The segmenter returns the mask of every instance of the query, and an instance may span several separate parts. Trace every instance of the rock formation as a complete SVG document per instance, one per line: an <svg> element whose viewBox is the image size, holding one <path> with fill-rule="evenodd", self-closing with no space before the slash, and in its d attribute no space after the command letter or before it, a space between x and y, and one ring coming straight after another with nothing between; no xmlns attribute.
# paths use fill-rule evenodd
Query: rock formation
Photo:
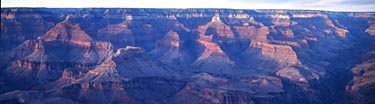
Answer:
<svg viewBox="0 0 375 104"><path fill-rule="evenodd" d="M1 8L0 66L0 103L134 103L161 103L165 104L176 103L201 103L234 104L241 103L252 104L279 103L283 104L298 103L314 104L337 103L374 103L374 78L375 14L371 12L337 12L310 10L247 10L225 9L162 9L106 8Z"/></svg>

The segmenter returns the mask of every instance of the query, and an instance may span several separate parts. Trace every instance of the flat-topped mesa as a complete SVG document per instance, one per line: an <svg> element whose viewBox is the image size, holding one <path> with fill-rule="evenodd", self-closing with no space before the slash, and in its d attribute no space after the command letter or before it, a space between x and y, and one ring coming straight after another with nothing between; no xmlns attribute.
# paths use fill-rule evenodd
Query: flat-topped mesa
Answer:
<svg viewBox="0 0 375 104"><path fill-rule="evenodd" d="M276 66L283 67L298 64L299 62L297 55L291 47L286 45L280 45L272 44L256 41L251 41L249 48L244 51L240 54L240 57L248 57L243 59L245 63L257 63L257 62L253 60L262 61L268 61L277 63Z"/></svg>
<svg viewBox="0 0 375 104"><path fill-rule="evenodd" d="M261 48L261 54L264 56L280 62L289 62L294 63L298 61L297 56L293 49L289 46L283 45L274 45L266 43L252 42L251 45L252 47Z"/></svg>

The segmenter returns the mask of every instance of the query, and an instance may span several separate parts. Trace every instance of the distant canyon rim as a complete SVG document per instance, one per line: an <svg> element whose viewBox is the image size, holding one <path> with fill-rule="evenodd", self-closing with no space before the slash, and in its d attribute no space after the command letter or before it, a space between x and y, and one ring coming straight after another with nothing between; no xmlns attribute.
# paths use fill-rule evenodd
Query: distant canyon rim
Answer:
<svg viewBox="0 0 375 104"><path fill-rule="evenodd" d="M294 10L272 9L251 10L231 9L158 9L136 8L1 8L0 63L0 103L5 104L23 103L70 104L88 103L93 104L121 103L132 104L328 104L370 104L375 102L375 12L337 12L313 10Z"/></svg>

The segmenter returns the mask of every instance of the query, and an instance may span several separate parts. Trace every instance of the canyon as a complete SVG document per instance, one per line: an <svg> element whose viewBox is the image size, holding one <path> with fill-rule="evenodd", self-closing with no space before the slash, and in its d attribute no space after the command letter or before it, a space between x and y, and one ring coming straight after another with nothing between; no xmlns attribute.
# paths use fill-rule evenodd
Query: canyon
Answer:
<svg viewBox="0 0 375 104"><path fill-rule="evenodd" d="M338 12L311 10L258 9L254 10L228 9L159 9L137 8L1 8L0 63L0 103L4 104L23 103L53 103L70 104L89 103L93 104L114 103L138 104L142 103L163 104L289 104L323 104L327 103L348 104L364 104L375 103L375 47L375 12Z"/></svg>

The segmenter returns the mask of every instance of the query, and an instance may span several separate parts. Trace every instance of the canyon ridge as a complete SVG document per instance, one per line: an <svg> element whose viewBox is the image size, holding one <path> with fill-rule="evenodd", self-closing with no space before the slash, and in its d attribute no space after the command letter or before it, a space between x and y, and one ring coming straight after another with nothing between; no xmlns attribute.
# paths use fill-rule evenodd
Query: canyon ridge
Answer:
<svg viewBox="0 0 375 104"><path fill-rule="evenodd" d="M375 103L375 12L338 12L311 10L278 10L269 9L251 10L229 9L158 9L136 8L1 8L0 63L0 103L4 104L23 103L56 103L67 104L88 103L101 104L105 103L158 104L324 104L328 103L345 104L366 104Z"/></svg>

